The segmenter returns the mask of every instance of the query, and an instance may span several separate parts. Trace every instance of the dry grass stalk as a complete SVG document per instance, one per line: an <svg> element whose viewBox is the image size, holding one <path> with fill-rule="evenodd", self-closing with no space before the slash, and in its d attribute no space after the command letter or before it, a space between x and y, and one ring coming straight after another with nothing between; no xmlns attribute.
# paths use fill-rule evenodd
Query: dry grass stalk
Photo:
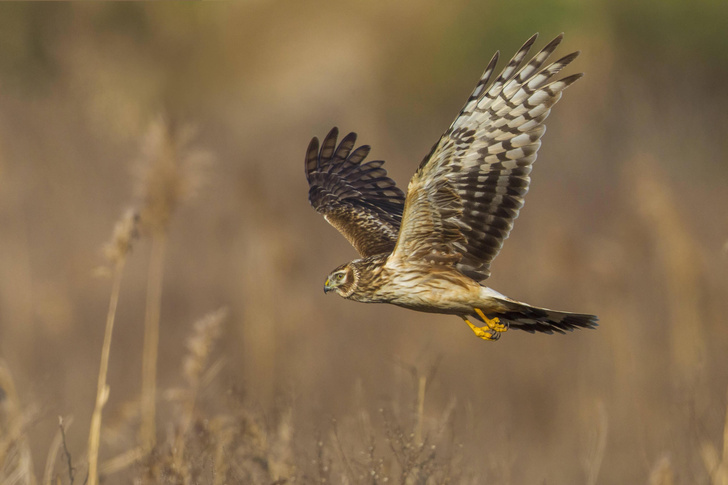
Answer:
<svg viewBox="0 0 728 485"><path fill-rule="evenodd" d="M214 465L215 475L213 485L225 485L227 477L229 472L230 464L227 454L227 450L233 439L235 431L229 427L223 425L221 426L217 423L222 420L217 420L212 423L213 429L216 429L217 442L214 454Z"/></svg>
<svg viewBox="0 0 728 485"><path fill-rule="evenodd" d="M438 355L436 359L430 364L426 374L423 374L418 366L404 363L404 362L397 362L399 366L405 370L410 374L417 391L415 398L413 410L414 423L414 439L415 443L423 443L424 409L426 392L428 384L433 381L443 356Z"/></svg>
<svg viewBox="0 0 728 485"><path fill-rule="evenodd" d="M436 447L426 442L415 442L414 432L408 432L396 421L391 413L382 410L387 442L395 458L400 470L400 480L402 484L419 483L425 483L428 477L434 473L434 461L436 457Z"/></svg>
<svg viewBox="0 0 728 485"><path fill-rule="evenodd" d="M163 268L166 243L166 233L159 231L155 231L152 237L150 260L148 272L148 280L145 316L145 326L143 350L141 407L142 415L141 433L142 445L146 451L150 451L156 444L156 426L155 422L156 406L156 375L159 334L159 326L161 311L161 301L163 278Z"/></svg>
<svg viewBox="0 0 728 485"><path fill-rule="evenodd" d="M33 471L33 466L29 444L27 440L27 429L37 413L36 408L23 409L18 396L13 378L4 361L0 360L0 483L35 485L37 481Z"/></svg>
<svg viewBox="0 0 728 485"><path fill-rule="evenodd" d="M361 476L348 471L347 476L350 483L386 483L394 477L402 484L447 483L456 482L453 474L460 475L460 469L455 463L455 458L453 454L454 444L446 442L444 434L452 424L452 417L456 401L452 399L438 419L427 419L425 413L425 403L429 386L434 380L441 358L439 357L429 365L425 374L416 366L397 362L401 367L409 373L413 381L413 400L411 410L405 419L398 418L394 410L380 409L384 427L384 436L391 452L390 456L377 457L375 451L375 441L372 436L367 452L363 453L368 463L364 467L365 473ZM364 417L364 422L368 422L368 417Z"/></svg>
<svg viewBox="0 0 728 485"><path fill-rule="evenodd" d="M73 467L71 457L66 445L65 432L71 425L73 421L72 416L65 420L59 416L59 428L50 445L43 478L43 484L48 485L52 484L53 476L54 471L59 449L63 446L64 453L66 460L68 476L70 485L73 485L75 474L75 467Z"/></svg>
<svg viewBox="0 0 728 485"><path fill-rule="evenodd" d="M195 483L206 470L214 470L215 481L219 482L218 474L222 474L224 480L228 473L228 464L217 468L217 464L224 460L226 449L221 449L220 441L235 448L234 438L237 432L230 416L223 414L202 419L197 408L201 390L212 381L221 368L220 361L209 363L216 342L222 332L222 325L227 315L227 309L223 308L204 316L194 324L192 334L187 341L187 352L182 363L183 375L187 384L184 388L167 390L163 395L175 404L179 412L173 413L176 420L169 425L175 431L169 434L169 440L156 446L154 453L148 454L145 461L147 482L156 483L163 479L174 477L173 483Z"/></svg>
<svg viewBox="0 0 728 485"><path fill-rule="evenodd" d="M144 450L140 447L136 447L121 454L105 461L99 466L99 474L103 476L107 476L115 474L127 468L140 460L144 455Z"/></svg>
<svg viewBox="0 0 728 485"><path fill-rule="evenodd" d="M120 289L124 266L128 255L131 249L131 244L136 234L137 215L131 211L127 211L120 221L116 224L111 242L104 247L106 255L114 264L111 294L102 348L96 399L90 427L88 446L88 485L94 485L98 484L98 459L103 408L107 402L110 390L106 382L107 376L114 322L119 299Z"/></svg>
<svg viewBox="0 0 728 485"><path fill-rule="evenodd" d="M121 472L144 457L144 452L141 446L138 446L138 425L140 410L140 403L138 398L133 398L117 406L117 412L111 421L106 420L102 431L102 441L104 445L114 449L127 449L119 454L104 461L99 464L99 476L106 477Z"/></svg>
<svg viewBox="0 0 728 485"><path fill-rule="evenodd" d="M339 453L339 457L342 462L344 466L345 475L346 479L346 483L355 483L355 476L349 460L344 450L343 445L339 437L337 422L334 418L332 421L331 440L335 443L337 450Z"/></svg>
<svg viewBox="0 0 728 485"><path fill-rule="evenodd" d="M319 483L331 483L330 477L331 473L331 459L326 454L323 439L318 439L316 443L316 457L313 464L316 466L317 474Z"/></svg>
<svg viewBox="0 0 728 485"><path fill-rule="evenodd" d="M150 451L156 444L156 375L164 259L169 221L180 202L192 196L200 184L200 168L210 160L210 154L188 147L194 132L188 128L178 130L160 116L149 127L142 152L138 190L141 201L141 225L144 231L151 235L151 251L149 268L142 369L142 413L141 436L143 449Z"/></svg>
<svg viewBox="0 0 728 485"><path fill-rule="evenodd" d="M164 423L169 432L141 462L143 475L142 482L186 484L205 483L289 483L296 471L292 465L292 417L290 408L285 407L274 413L273 417L251 411L250 403L243 402L243 396L234 392L207 392L207 387L212 386L221 367L220 360L213 360L215 344L221 333L226 310L218 310L196 322L192 334L187 342L188 351L183 360L182 369L186 384L183 388L169 390L161 394L164 400L173 403L175 412L163 414L173 419Z"/></svg>
<svg viewBox="0 0 728 485"><path fill-rule="evenodd" d="M418 379L418 386L416 410L416 422L414 439L416 443L422 443L422 437L424 417L424 405L427 381L427 376L421 374Z"/></svg>

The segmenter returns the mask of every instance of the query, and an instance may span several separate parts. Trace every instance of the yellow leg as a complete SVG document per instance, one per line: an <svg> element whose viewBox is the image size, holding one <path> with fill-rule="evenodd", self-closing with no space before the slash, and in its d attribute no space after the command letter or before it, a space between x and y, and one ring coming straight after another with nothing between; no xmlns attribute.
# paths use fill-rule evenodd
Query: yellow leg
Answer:
<svg viewBox="0 0 728 485"><path fill-rule="evenodd" d="M462 316L463 320L468 324L477 337L485 340L494 341L500 339L500 334L496 331L490 329L486 330L484 328L475 326L469 321L467 317Z"/></svg>
<svg viewBox="0 0 728 485"><path fill-rule="evenodd" d="M490 329L494 331L499 333L504 332L508 330L508 325L502 323L498 317L495 317L491 319L487 318L481 310L475 307L474 311L481 317L488 327Z"/></svg>

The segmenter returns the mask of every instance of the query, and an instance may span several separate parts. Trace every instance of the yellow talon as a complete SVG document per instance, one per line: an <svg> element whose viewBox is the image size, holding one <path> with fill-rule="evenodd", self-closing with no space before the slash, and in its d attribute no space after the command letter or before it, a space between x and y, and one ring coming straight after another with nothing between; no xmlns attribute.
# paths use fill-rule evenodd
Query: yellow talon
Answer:
<svg viewBox="0 0 728 485"><path fill-rule="evenodd" d="M508 325L501 323L500 319L497 317L490 319L484 315L484 313L480 309L476 308L474 310L483 320L488 327L490 329L494 331L499 333L504 332L508 330Z"/></svg>
<svg viewBox="0 0 728 485"><path fill-rule="evenodd" d="M482 328L474 325L467 319L469 318L462 316L463 320L468 324L477 337L485 340L494 341L500 339L500 334L496 331L490 330L490 327L487 331Z"/></svg>

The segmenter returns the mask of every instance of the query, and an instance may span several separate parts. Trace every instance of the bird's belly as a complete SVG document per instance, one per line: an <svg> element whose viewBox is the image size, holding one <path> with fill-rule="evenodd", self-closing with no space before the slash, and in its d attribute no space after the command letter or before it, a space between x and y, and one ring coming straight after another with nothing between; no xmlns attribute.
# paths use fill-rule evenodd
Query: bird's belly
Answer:
<svg viewBox="0 0 728 485"><path fill-rule="evenodd" d="M405 279L401 281L396 280L391 283L397 286L396 291L392 291L393 298L388 301L399 306L418 311L434 313L459 314L467 314L472 313L474 306L478 303L480 292L480 286L474 281L465 281L463 276L457 280L441 275L426 275L418 279Z"/></svg>

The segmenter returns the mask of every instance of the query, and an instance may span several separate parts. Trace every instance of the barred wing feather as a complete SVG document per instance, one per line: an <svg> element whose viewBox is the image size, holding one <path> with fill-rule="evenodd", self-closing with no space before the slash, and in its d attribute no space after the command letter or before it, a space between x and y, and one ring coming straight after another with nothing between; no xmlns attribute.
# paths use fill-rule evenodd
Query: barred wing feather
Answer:
<svg viewBox="0 0 728 485"><path fill-rule="evenodd" d="M509 234L529 188L531 169L545 129L544 121L564 90L582 75L576 74L555 81L553 77L578 56L577 51L543 67L545 63L563 38L559 35L523 66L524 60L537 37L535 34L524 44L493 83L489 84L498 59L498 52L492 59L461 112L421 164L409 184L402 225L395 250L388 264L396 264L403 261L425 260L430 264L453 265L466 275L478 281L486 279L490 274L490 266Z"/></svg>
<svg viewBox="0 0 728 485"><path fill-rule="evenodd" d="M353 245L358 252L364 257L390 252L394 249L401 221L405 198L403 193L382 167L384 161L371 161L363 163L370 150L369 146L365 145L354 148L357 136L355 132L347 134L337 146L338 129L334 127L324 139L319 150L319 139L313 138L307 150L305 165L307 179L309 183L309 200L312 206Z"/></svg>

